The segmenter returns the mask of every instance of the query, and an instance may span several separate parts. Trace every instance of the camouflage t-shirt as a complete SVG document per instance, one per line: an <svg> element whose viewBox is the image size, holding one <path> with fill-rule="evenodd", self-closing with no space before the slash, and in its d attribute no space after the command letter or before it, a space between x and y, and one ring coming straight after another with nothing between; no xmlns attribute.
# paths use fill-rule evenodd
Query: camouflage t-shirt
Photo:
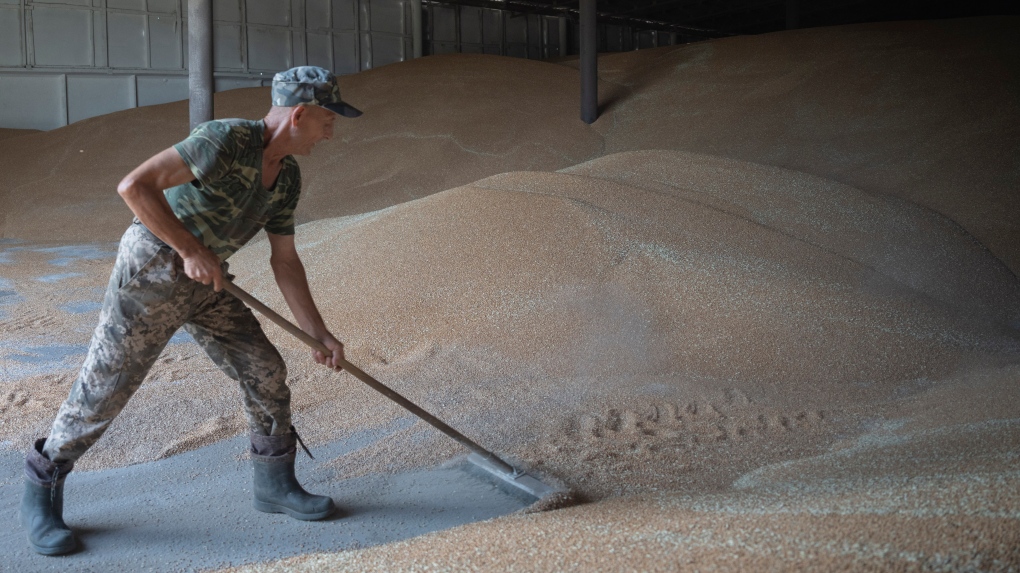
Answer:
<svg viewBox="0 0 1020 573"><path fill-rule="evenodd" d="M292 155L285 158L276 182L271 190L265 189L262 182L263 140L264 122L239 119L208 121L196 127L188 138L174 146L195 177L192 182L166 190L165 194L171 208L184 225L222 260L226 260L264 227L269 234L294 235L294 212L300 195L300 170Z"/></svg>

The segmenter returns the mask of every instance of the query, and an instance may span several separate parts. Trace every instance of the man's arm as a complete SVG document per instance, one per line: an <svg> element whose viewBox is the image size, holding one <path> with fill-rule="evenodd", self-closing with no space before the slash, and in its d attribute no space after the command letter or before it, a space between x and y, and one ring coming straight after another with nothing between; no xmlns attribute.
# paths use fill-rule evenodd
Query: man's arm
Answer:
<svg viewBox="0 0 1020 573"><path fill-rule="evenodd" d="M219 258L187 230L173 212L164 195L163 190L191 181L195 177L174 148L168 148L147 160L125 177L118 186L118 192L138 219L155 235L173 248L183 258L185 274L191 278L204 284L213 283L216 292L222 288L222 277Z"/></svg>
<svg viewBox="0 0 1020 573"><path fill-rule="evenodd" d="M301 329L321 342L332 351L332 356L325 356L316 350L313 354L316 362L326 365L335 370L340 370L337 360L344 358L343 345L328 331L311 295L305 271L296 249L293 235L279 235L267 233L271 248L270 263L278 286Z"/></svg>

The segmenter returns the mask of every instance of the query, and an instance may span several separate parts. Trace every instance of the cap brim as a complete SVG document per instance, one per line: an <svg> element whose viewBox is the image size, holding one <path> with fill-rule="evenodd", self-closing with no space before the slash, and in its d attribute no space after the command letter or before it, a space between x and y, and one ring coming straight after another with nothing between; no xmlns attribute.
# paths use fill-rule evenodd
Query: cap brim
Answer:
<svg viewBox="0 0 1020 573"><path fill-rule="evenodd" d="M363 114L361 111L348 104L343 102L338 103L320 104L321 106L334 112L342 116L350 118L355 118Z"/></svg>

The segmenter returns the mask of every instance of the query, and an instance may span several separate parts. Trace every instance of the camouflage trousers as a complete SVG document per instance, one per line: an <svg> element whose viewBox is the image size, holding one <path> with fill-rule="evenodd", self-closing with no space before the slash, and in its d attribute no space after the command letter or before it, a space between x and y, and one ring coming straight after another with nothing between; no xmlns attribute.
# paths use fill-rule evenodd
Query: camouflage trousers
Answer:
<svg viewBox="0 0 1020 573"><path fill-rule="evenodd" d="M239 382L251 432L257 435L285 435L290 429L290 392L286 382L286 366L278 351L266 337L258 321L242 302L225 291L218 292L184 275L182 258L137 221L124 234L87 356L66 400L59 409L43 451L52 462L74 462L99 439L141 384L153 364L176 331L183 326L225 374Z"/></svg>

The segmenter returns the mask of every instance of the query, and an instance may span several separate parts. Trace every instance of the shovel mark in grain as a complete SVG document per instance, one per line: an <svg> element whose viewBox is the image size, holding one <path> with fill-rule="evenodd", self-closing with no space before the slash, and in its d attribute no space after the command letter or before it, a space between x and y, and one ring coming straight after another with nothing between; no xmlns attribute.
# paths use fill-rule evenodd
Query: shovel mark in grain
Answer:
<svg viewBox="0 0 1020 573"><path fill-rule="evenodd" d="M829 416L820 410L790 410L754 402L739 390L727 389L717 398L686 401L657 401L575 415L562 436L541 446L540 451L550 472L557 472L555 460L571 460L585 468L578 478L578 486L598 497L605 495L620 495L643 488L661 489L690 487L705 480L728 481L727 477L720 478L718 467L723 460L750 459L752 453L780 459L804 448L806 444L830 430Z"/></svg>

